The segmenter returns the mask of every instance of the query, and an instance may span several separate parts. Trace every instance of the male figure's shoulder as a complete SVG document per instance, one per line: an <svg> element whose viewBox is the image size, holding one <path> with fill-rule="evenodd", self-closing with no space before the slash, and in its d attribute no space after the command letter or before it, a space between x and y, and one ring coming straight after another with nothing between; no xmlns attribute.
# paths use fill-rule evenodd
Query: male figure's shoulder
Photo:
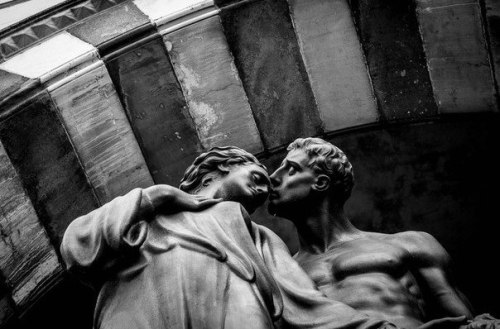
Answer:
<svg viewBox="0 0 500 329"><path fill-rule="evenodd" d="M449 255L443 247L434 236L426 232L420 231L406 231L392 234L385 234L385 238L389 241L396 244L405 249L412 255L412 257L422 265L426 265L430 266L435 265L442 265L449 262Z"/></svg>

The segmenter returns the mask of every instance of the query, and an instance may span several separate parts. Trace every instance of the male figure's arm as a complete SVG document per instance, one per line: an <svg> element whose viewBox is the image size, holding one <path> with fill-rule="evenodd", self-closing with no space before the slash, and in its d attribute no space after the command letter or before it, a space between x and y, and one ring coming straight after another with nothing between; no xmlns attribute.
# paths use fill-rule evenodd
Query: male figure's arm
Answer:
<svg viewBox="0 0 500 329"><path fill-rule="evenodd" d="M450 272L450 256L437 240L428 233L411 231L398 234L404 247L409 251L412 257L412 266L415 277L422 291L426 308L426 312L434 318L465 315L468 319L472 318L472 312L471 307L467 299L456 287Z"/></svg>
<svg viewBox="0 0 500 329"><path fill-rule="evenodd" d="M418 282L424 293L425 302L431 307L431 313L433 317L444 317L465 315L469 319L469 323L459 328L472 329L500 329L500 321L487 314L480 314L473 318L473 312L470 304L465 295L460 292L454 284L453 279L450 273L450 258L447 252L439 243L436 239L429 234L422 232L406 232L402 234L404 244L409 250L413 257L415 262L414 266Z"/></svg>

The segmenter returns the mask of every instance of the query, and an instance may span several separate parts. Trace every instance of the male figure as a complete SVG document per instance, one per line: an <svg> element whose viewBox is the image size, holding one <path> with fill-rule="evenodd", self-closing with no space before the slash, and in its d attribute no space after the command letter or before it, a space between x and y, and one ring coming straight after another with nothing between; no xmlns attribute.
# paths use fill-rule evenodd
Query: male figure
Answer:
<svg viewBox="0 0 500 329"><path fill-rule="evenodd" d="M289 153L280 166L271 176L272 188L269 207L270 212L289 219L296 225L299 236L300 248L294 257L321 290L330 298L344 303L368 315L385 319L402 328L414 328L429 320L447 317L465 316L470 319L472 315L467 301L458 291L449 278L449 256L442 246L428 233L411 231L394 234L385 234L361 231L352 225L344 212L344 204L349 197L353 186L353 175L352 166L343 152L335 146L319 138L296 139L288 148ZM494 323L483 319L475 324Z"/></svg>
<svg viewBox="0 0 500 329"><path fill-rule="evenodd" d="M265 169L251 154L234 147L213 149L199 156L187 170L180 187L184 192L166 185L158 185L145 189L137 189L72 222L65 233L60 250L69 269L89 278L101 281L94 322L94 328L144 328L149 329L172 328L232 328L245 329L274 328L276 324L296 328L379 328L391 325L380 319L372 319L343 304L324 297L290 255L284 243L272 232L251 222L247 212L251 212L265 200L268 194L269 178ZM219 202L213 197L235 202Z"/></svg>

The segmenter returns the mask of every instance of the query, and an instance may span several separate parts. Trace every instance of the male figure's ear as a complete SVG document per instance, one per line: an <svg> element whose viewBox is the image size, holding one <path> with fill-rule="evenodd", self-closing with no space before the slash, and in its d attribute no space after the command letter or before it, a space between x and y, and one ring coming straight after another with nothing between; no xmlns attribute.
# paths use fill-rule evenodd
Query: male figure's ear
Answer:
<svg viewBox="0 0 500 329"><path fill-rule="evenodd" d="M327 175L321 174L316 177L316 180L312 188L313 188L313 190L320 192L327 191L330 186L330 179Z"/></svg>

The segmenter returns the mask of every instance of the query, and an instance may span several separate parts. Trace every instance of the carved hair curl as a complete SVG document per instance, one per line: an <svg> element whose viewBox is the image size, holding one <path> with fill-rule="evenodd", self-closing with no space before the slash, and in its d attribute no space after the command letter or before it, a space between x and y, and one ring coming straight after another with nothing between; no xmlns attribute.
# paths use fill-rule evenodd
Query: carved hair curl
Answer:
<svg viewBox="0 0 500 329"><path fill-rule="evenodd" d="M199 191L202 186L203 178L208 174L213 173L224 174L228 172L230 167L236 165L256 164L267 171L266 167L258 161L256 157L250 153L240 148L233 146L225 146L223 147L214 147L198 156L194 161L192 165L187 168L182 179L181 180L179 188L184 191L190 193L195 193Z"/></svg>
<svg viewBox="0 0 500 329"><path fill-rule="evenodd" d="M308 166L318 173L327 175L330 178L331 184L330 190L336 201L342 204L350 197L354 182L354 175L352 166L344 152L334 145L320 138L298 138L288 146L287 150L304 150L310 159Z"/></svg>

